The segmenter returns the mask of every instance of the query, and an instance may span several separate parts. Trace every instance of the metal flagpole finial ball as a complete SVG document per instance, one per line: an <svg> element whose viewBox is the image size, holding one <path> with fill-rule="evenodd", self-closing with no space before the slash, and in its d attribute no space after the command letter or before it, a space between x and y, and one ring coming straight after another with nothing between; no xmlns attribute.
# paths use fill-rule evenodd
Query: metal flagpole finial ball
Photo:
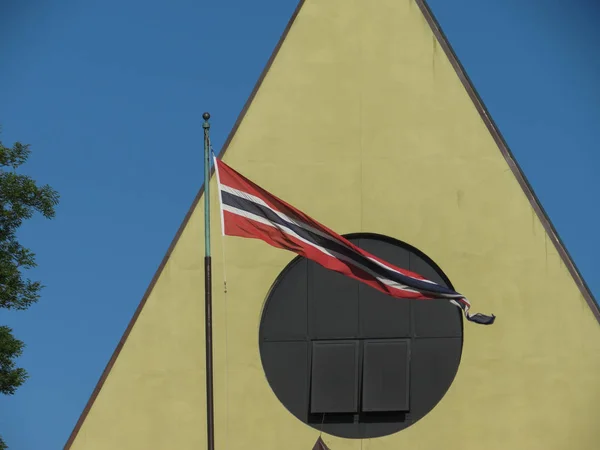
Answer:
<svg viewBox="0 0 600 450"><path fill-rule="evenodd" d="M210 118L211 117L209 113L208 112L204 112L202 116L205 121L208 121Z"/></svg>

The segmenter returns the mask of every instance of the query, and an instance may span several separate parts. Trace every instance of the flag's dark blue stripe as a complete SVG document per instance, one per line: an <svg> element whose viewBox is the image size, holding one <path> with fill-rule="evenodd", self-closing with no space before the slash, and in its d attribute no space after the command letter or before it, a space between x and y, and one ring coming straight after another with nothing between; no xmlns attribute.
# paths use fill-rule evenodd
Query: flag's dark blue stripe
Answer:
<svg viewBox="0 0 600 450"><path fill-rule="evenodd" d="M358 253L353 251L342 244L309 231L285 220L276 214L270 209L247 199L242 198L225 191L221 191L222 203L249 213L262 217L272 222L285 227L314 244L333 252L341 254L359 264L368 268L379 276L393 280L399 283L418 290L426 295L433 294L448 294L453 295L458 294L454 291L441 285L424 282L384 268Z"/></svg>

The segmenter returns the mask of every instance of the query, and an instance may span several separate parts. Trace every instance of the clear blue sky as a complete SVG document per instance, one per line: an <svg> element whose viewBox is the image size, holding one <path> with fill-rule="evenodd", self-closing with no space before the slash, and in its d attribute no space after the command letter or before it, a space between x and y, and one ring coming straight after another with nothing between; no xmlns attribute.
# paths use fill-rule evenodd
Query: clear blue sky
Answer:
<svg viewBox="0 0 600 450"><path fill-rule="evenodd" d="M32 377L13 397L0 398L0 432L13 450L50 450L62 448L104 367L202 182L201 149L201 113L208 109L213 115L212 136L215 149L219 150L296 5L296 0L231 0L207 1L105 0L101 2L66 0L1 0L0 5L0 138L6 145L18 140L32 144L33 155L25 170L41 182L53 185L63 195L55 221L37 218L23 228L22 241L37 253L39 266L33 275L47 284L40 302L26 312L10 313L0 310L0 323L9 324L28 347L20 362ZM600 298L600 277L594 263L600 248L599 222L600 110L599 6L595 0L535 0L430 0L430 5L591 288Z"/></svg>

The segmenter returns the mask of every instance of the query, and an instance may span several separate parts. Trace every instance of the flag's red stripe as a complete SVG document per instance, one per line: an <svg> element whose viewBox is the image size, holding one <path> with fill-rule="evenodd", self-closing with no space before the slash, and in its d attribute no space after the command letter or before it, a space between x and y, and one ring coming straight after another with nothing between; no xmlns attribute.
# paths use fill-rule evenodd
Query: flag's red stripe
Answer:
<svg viewBox="0 0 600 450"><path fill-rule="evenodd" d="M302 241L272 226L251 220L228 211L224 211L225 229L226 235L258 239L262 240L275 247L291 251L308 259L315 261L326 268L343 274L347 276L365 283L382 292L397 298L418 299L432 299L420 293L410 292L394 288L384 284L368 273L357 267L322 252L313 246Z"/></svg>
<svg viewBox="0 0 600 450"><path fill-rule="evenodd" d="M371 258L407 276L419 279L426 279L418 274L392 265L380 258L365 251L320 223L316 221L299 210L260 187L221 161L217 159L220 181L221 184L250 194L259 198L272 208L294 219L304 223L337 240L346 245L349 249L366 257Z"/></svg>

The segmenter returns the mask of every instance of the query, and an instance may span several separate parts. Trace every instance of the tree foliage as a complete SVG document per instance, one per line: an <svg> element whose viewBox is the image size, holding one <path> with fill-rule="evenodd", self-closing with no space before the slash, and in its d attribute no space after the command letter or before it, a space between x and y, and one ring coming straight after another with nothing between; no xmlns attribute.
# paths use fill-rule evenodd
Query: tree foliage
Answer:
<svg viewBox="0 0 600 450"><path fill-rule="evenodd" d="M0 326L0 393L7 395L11 395L15 393L16 389L26 380L27 375L24 369L15 367L15 359L22 355L24 343L13 337L11 328L4 326Z"/></svg>
<svg viewBox="0 0 600 450"><path fill-rule="evenodd" d="M39 187L31 177L15 172L30 156L30 146L19 143L15 143L12 148L4 147L0 141L0 294L0 307L11 309L25 309L38 300L39 292L42 287L39 281L33 281L23 277L21 270L32 268L36 266L34 253L19 243L16 234L23 221L32 217L35 212L40 212L45 218L53 218L55 214L55 206L58 202L58 193L47 185Z"/></svg>
<svg viewBox="0 0 600 450"><path fill-rule="evenodd" d="M48 185L39 186L31 177L17 172L30 156L30 147L18 142L10 147L5 147L0 140L0 308L24 310L39 299L42 284L38 281L33 281L25 276L23 272L36 266L35 254L19 242L17 232L22 224L37 212L48 218L53 218L55 214L55 207L58 203L59 197L58 193ZM10 328L6 326L0 326L0 394L11 395L27 380L27 372L22 368L16 367L16 359L23 353L24 343L14 337ZM0 437L0 450L8 448Z"/></svg>

